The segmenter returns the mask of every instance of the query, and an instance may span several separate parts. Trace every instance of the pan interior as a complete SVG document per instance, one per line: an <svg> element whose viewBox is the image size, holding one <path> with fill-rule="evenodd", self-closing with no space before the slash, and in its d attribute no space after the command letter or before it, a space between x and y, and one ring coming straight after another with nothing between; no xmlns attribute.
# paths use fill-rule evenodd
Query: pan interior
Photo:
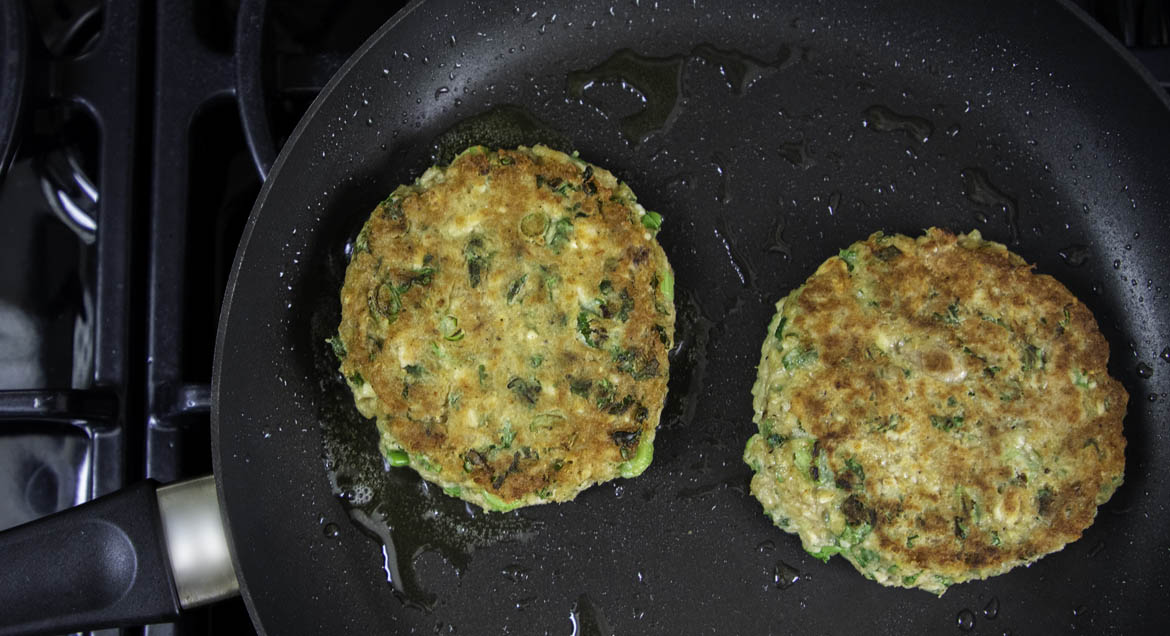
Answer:
<svg viewBox="0 0 1170 636"><path fill-rule="evenodd" d="M1065 6L995 2L962 8L922 1L865 8L815 4L666 7L579 2L564 7L420 4L387 25L324 92L278 162L248 225L217 346L215 465L247 603L265 633L463 632L684 633L842 632L864 617L875 633L937 632L969 619L988 629L1036 632L1113 627L1130 632L1168 620L1153 595L1167 584L1170 556L1160 546L1169 494L1160 470L1166 458L1163 350L1167 221L1158 211L1170 198L1170 187L1156 168L1170 128L1164 100ZM823 565L770 523L747 491L750 470L739 458L753 426L749 391L772 306L838 249L877 230L915 235L933 224L961 232L977 228L1057 277L1092 309L1112 347L1111 369L1131 393L1127 481L1080 541L1034 565L987 581L956 586L944 597L878 587L838 559ZM375 203L462 144L545 141L612 170L666 219L659 238L676 270L678 332L668 399L652 467L640 477L591 488L572 502L489 516L441 494L408 471L384 471L375 451L373 425L356 415L325 341L336 327L348 243Z"/></svg>

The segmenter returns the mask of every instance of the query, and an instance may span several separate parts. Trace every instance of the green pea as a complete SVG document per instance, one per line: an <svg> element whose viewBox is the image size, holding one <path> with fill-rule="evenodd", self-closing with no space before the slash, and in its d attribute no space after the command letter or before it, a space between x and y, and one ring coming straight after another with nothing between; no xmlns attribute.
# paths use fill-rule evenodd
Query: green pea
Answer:
<svg viewBox="0 0 1170 636"><path fill-rule="evenodd" d="M402 450L391 450L386 453L387 459L391 467L398 467L410 465L410 458L408 453Z"/></svg>

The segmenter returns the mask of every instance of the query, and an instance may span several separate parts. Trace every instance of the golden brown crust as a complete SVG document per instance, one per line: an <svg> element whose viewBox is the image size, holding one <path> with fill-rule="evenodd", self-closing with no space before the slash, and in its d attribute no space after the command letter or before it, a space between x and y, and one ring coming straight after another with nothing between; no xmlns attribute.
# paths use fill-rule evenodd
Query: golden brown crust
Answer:
<svg viewBox="0 0 1170 636"><path fill-rule="evenodd" d="M447 169L432 168L413 186L403 186L377 207L362 231L346 275L339 332L346 354L341 366L364 413L377 417L385 451L405 450L415 470L461 497L499 509L530 503L570 500L580 489L627 471L641 444L651 445L664 398L674 317L670 267L630 190L605 170L540 146L495 152L477 147L460 154Z"/></svg>
<svg viewBox="0 0 1170 636"><path fill-rule="evenodd" d="M1052 552L1079 537L1120 481L1124 468L1122 425L1128 395L1107 373L1108 346L1088 309L1051 276L1034 274L1028 264L999 244L983 241L977 232L959 237L933 228L920 238L875 234L825 262L804 285L779 304L772 332L784 321L781 339L770 332L755 393L760 434L750 441L745 458L759 470L752 489L776 518L800 518L802 508L825 509L832 527L809 530L795 523L810 551L848 543L840 552L867 574L885 583L940 591L953 582L992 575ZM778 483L773 477L791 472L795 454L787 448L813 438L824 459L818 470L861 477L853 483ZM769 434L790 439L780 444L764 443Z"/></svg>

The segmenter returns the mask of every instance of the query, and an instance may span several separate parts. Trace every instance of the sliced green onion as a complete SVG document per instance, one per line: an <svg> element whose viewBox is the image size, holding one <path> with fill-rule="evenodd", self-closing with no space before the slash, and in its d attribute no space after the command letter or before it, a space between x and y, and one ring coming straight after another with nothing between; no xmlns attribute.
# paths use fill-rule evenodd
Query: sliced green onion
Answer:
<svg viewBox="0 0 1170 636"><path fill-rule="evenodd" d="M639 445L635 456L630 460L619 465L620 475L625 478L631 478L636 477L644 472L651 465L653 458L653 442L649 440L644 440Z"/></svg>
<svg viewBox="0 0 1170 636"><path fill-rule="evenodd" d="M465 334L458 326L458 319L452 315L446 315L439 321L439 329L442 336L449 341L457 341L462 340Z"/></svg>
<svg viewBox="0 0 1170 636"><path fill-rule="evenodd" d="M669 268L663 272L661 281L660 282L660 289L667 300L673 302L674 300L674 277L673 273Z"/></svg>
<svg viewBox="0 0 1170 636"><path fill-rule="evenodd" d="M535 238L543 235L547 228L549 223L547 216L540 212L533 212L523 217L520 223L520 230L523 235L530 238Z"/></svg>

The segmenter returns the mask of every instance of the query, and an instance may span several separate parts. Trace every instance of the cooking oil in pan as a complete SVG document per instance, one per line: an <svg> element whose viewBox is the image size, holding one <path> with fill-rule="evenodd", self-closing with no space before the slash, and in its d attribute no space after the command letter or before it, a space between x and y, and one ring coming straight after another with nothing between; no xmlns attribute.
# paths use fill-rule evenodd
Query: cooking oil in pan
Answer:
<svg viewBox="0 0 1170 636"><path fill-rule="evenodd" d="M1003 212L1008 226L1012 243L1017 243L1019 238L1018 221L1018 209L1016 200L995 186L988 175L982 168L968 167L961 170L960 175L962 182L964 196L972 202L982 206L987 206Z"/></svg>
<svg viewBox="0 0 1170 636"><path fill-rule="evenodd" d="M337 371L336 362L324 341L326 334L316 339L322 343L315 362L322 386L318 415L322 428L324 466L332 489L354 525L381 546L384 571L397 597L408 606L425 609L432 608L438 597L425 588L423 580L434 572L422 571L419 556L434 551L459 574L470 566L474 550L506 541L524 541L540 530L540 524L516 513L486 514L477 507L446 495L407 468L389 468L378 451L378 437L374 423L357 413L349 390ZM331 538L344 534L336 519L322 518L322 533Z"/></svg>
<svg viewBox="0 0 1170 636"><path fill-rule="evenodd" d="M868 108L864 111L865 119L862 124L880 132L887 132L900 131L904 132L912 139L920 143L926 143L934 132L934 125L927 119L915 116L898 113L885 106L875 105Z"/></svg>
<svg viewBox="0 0 1170 636"><path fill-rule="evenodd" d="M684 64L688 59L697 58L718 66L729 88L738 95L746 92L758 81L785 66L792 58L790 49L783 46L771 61L762 60L740 51L720 49L709 44L699 44L688 53L659 57L643 56L629 49L621 49L593 68L572 71L567 75L566 91L571 98L585 102L587 89L598 83L616 82L637 92L644 106L637 112L622 118L620 128L622 135L632 144L636 145L646 141L652 134L668 132L679 115L681 103Z"/></svg>
<svg viewBox="0 0 1170 636"><path fill-rule="evenodd" d="M463 119L439 135L432 144L432 163L447 165L457 154L470 146L481 145L493 148L511 148L541 144L570 154L575 148L569 138L521 107L513 105L501 105L476 115Z"/></svg>

